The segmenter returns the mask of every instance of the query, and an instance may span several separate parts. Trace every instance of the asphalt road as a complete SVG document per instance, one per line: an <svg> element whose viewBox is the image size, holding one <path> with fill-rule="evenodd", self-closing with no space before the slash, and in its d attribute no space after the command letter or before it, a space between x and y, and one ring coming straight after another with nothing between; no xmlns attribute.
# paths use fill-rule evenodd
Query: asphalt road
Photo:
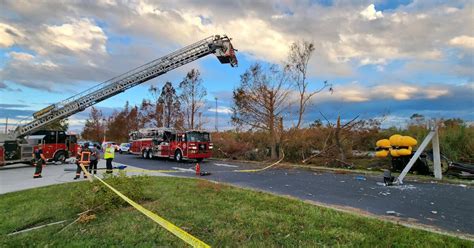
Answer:
<svg viewBox="0 0 474 248"><path fill-rule="evenodd" d="M383 186L381 177L360 176L355 174L316 173L308 170L282 169L272 169L255 173L245 173L233 172L237 170L255 168L255 165L221 161L204 161L201 165L201 171L209 171L211 175L202 178L270 192L283 195L288 195L305 200L310 200L322 203L354 208L381 216L395 216L403 220L431 226L447 231L474 235L474 188L463 185L453 185L439 184L435 182L429 183L412 182L406 181L405 185L388 187ZM191 162L178 163L164 159L157 159L149 160L140 158L134 155L121 155L117 154L114 162L150 170L175 169L183 171L179 173L168 173L183 176L195 177L193 169L195 163Z"/></svg>

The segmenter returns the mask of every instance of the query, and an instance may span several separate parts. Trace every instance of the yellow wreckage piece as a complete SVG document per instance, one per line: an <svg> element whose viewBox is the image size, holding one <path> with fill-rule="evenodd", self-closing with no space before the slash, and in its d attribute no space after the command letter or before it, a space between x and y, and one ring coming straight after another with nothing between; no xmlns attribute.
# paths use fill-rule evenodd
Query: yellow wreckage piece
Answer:
<svg viewBox="0 0 474 248"><path fill-rule="evenodd" d="M406 146L410 147L418 145L417 144L417 140L412 137L408 136L402 136L401 141L401 145L399 146Z"/></svg>
<svg viewBox="0 0 474 248"><path fill-rule="evenodd" d="M387 139L380 139L382 140L378 140L376 143L376 147L383 148L390 148L391 146L391 144L389 140Z"/></svg>
<svg viewBox="0 0 474 248"><path fill-rule="evenodd" d="M393 157L407 156L412 154L412 147L417 145L417 140L412 137L408 136L403 136L398 134L394 134L388 139L382 139L377 141L376 144L377 148L376 157L387 157L389 153Z"/></svg>
<svg viewBox="0 0 474 248"><path fill-rule="evenodd" d="M388 156L389 152L388 150L379 150L381 151L377 151L375 154L375 156L379 158L383 158Z"/></svg>
<svg viewBox="0 0 474 248"><path fill-rule="evenodd" d="M401 146L401 141L403 136L399 135L400 134L396 134L391 136L390 135L389 140L391 144L391 146L398 147L396 146Z"/></svg>

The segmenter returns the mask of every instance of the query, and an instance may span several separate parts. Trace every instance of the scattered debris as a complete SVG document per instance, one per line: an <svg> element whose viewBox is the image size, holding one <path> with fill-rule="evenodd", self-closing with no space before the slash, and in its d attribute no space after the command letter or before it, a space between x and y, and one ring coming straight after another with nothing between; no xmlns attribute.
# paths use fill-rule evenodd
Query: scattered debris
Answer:
<svg viewBox="0 0 474 248"><path fill-rule="evenodd" d="M341 181L339 182L344 183L346 181Z"/></svg>
<svg viewBox="0 0 474 248"><path fill-rule="evenodd" d="M63 220L61 221L60 221L43 225L38 226L22 230L13 232L8 234L7 236L15 235L18 234L31 231L34 230L49 226L54 225L61 224L67 221L68 220Z"/></svg>
<svg viewBox="0 0 474 248"><path fill-rule="evenodd" d="M401 214L395 211L391 210L390 211L386 211L386 214L391 215L393 215L400 216Z"/></svg>
<svg viewBox="0 0 474 248"><path fill-rule="evenodd" d="M313 194L309 193L306 194L309 196L313 196Z"/></svg>
<svg viewBox="0 0 474 248"><path fill-rule="evenodd" d="M379 182L375 183L380 186L387 186L383 183Z"/></svg>
<svg viewBox="0 0 474 248"><path fill-rule="evenodd" d="M391 186L390 188L394 189L398 189L402 191L405 190L411 190L418 189L415 186L411 185L398 185L396 186Z"/></svg>
<svg viewBox="0 0 474 248"><path fill-rule="evenodd" d="M439 212L435 211L431 211L432 214L437 214Z"/></svg>
<svg viewBox="0 0 474 248"><path fill-rule="evenodd" d="M458 186L465 188L468 186L464 184L459 184Z"/></svg>
<svg viewBox="0 0 474 248"><path fill-rule="evenodd" d="M383 177L384 182L384 186L388 186L392 185L395 179L395 177L391 175L391 171L389 170L384 170Z"/></svg>
<svg viewBox="0 0 474 248"><path fill-rule="evenodd" d="M361 181L366 181L367 180L366 177L362 176L356 176L355 179Z"/></svg>
<svg viewBox="0 0 474 248"><path fill-rule="evenodd" d="M287 184L284 186L288 187L291 186Z"/></svg>
<svg viewBox="0 0 474 248"><path fill-rule="evenodd" d="M431 205L434 205L434 202L430 202Z"/></svg>
<svg viewBox="0 0 474 248"><path fill-rule="evenodd" d="M200 176L206 176L211 175L211 173L206 171L202 171L204 172L200 172Z"/></svg>

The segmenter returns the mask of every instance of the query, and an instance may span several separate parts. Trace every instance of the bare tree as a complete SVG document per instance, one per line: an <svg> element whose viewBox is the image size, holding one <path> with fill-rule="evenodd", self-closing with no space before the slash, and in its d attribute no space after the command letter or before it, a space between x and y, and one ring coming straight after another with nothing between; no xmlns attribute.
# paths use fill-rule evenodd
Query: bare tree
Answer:
<svg viewBox="0 0 474 248"><path fill-rule="evenodd" d="M151 99L143 99L143 100L140 106L140 115L139 117L141 126L162 127L164 126L163 121L163 103L160 102L159 99L161 91L155 86L152 84L148 90L151 96Z"/></svg>
<svg viewBox="0 0 474 248"><path fill-rule="evenodd" d="M168 128L172 126L178 128L182 128L182 120L181 107L180 102L176 93L176 91L171 82L166 82L162 89L161 93L158 99L158 103L163 104L164 126Z"/></svg>
<svg viewBox="0 0 474 248"><path fill-rule="evenodd" d="M287 88L287 73L280 70L277 66L273 65L265 70L260 64L256 63L249 68L243 75L242 73L239 87L234 90L233 95L234 102L232 119L233 123L239 126L244 126L265 131L267 131L270 139L271 157L273 159L277 158L277 145L280 140L283 127L283 122L282 113L285 109L287 105L286 100L289 92Z"/></svg>
<svg viewBox="0 0 474 248"><path fill-rule="evenodd" d="M201 125L196 125L196 115L199 111L204 105L203 99L207 94L206 89L202 86L202 81L199 70L193 69L188 72L186 76L183 80L179 85L180 92L179 99L183 106L186 124L189 129L194 129L195 127Z"/></svg>
<svg viewBox="0 0 474 248"><path fill-rule="evenodd" d="M323 90L324 88L329 87L329 90L332 91L332 86L325 81L322 87L312 92L308 92L309 81L307 81L308 65L312 55L315 49L313 43L306 41L299 41L301 42L296 42L291 45L288 57L287 67L289 68L292 73L292 80L296 89L297 89L299 94L298 105L298 121L296 127L298 130L301 127L304 114L306 110L307 105L310 99L315 95Z"/></svg>

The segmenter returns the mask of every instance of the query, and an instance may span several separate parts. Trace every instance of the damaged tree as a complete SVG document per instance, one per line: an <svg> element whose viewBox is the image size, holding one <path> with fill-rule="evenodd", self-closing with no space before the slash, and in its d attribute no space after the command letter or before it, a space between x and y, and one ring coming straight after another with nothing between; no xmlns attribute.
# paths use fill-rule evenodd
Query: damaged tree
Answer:
<svg viewBox="0 0 474 248"><path fill-rule="evenodd" d="M183 119L181 111L181 104L177 95L176 91L171 82L166 82L162 89L161 93L158 99L158 102L163 105L164 123L164 127L168 128L173 127L180 129L183 127Z"/></svg>
<svg viewBox="0 0 474 248"><path fill-rule="evenodd" d="M287 105L287 98L289 91L287 88L287 73L281 70L275 65L270 66L268 69L264 69L258 62L249 68L243 75L242 73L239 87L234 90L233 95L234 104L233 109L232 122L239 126L266 131L268 133L270 141L271 159L277 159L277 147L280 140L283 129L283 120L282 113Z"/></svg>
<svg viewBox="0 0 474 248"><path fill-rule="evenodd" d="M294 86L298 92L298 121L296 127L297 130L301 127L304 114L307 106L311 98L323 90L327 87L329 87L329 91L332 92L332 85L325 81L323 85L319 89L312 91L308 91L309 82L307 81L308 65L312 55L315 49L313 43L306 41L302 41L294 43L290 46L290 50L288 55L288 59L287 66L291 74L291 78Z"/></svg>
<svg viewBox="0 0 474 248"><path fill-rule="evenodd" d="M196 127L201 128L202 124L201 117L201 112L198 111L204 106L204 98L207 94L206 89L202 86L202 81L199 70L193 69L188 72L186 76L183 80L179 85L180 92L179 99L183 105L183 109L185 117L186 123L187 128L192 130ZM199 113L199 122L197 126L196 124L196 114Z"/></svg>

